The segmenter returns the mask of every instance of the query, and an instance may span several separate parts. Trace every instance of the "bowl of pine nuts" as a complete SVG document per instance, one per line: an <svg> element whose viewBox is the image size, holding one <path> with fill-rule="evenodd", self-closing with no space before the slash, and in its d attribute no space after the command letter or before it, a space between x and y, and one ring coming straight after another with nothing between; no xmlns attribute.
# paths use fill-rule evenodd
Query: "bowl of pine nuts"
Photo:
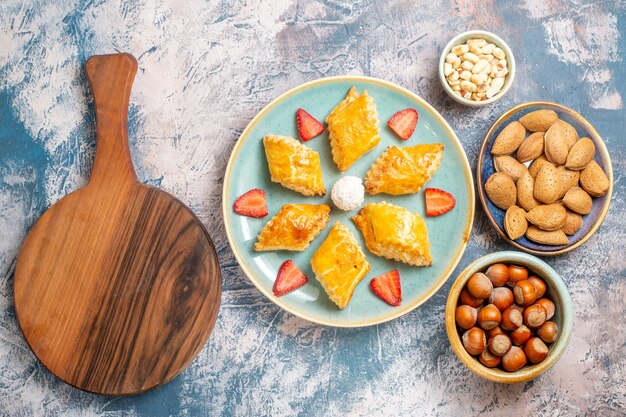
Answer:
<svg viewBox="0 0 626 417"><path fill-rule="evenodd" d="M440 58L439 67L439 77L445 91L452 99L461 104L473 107L488 105L494 102L506 94L512 83L515 75L515 61L511 49L501 38L490 32L479 30L471 30L455 36L444 48Z"/></svg>

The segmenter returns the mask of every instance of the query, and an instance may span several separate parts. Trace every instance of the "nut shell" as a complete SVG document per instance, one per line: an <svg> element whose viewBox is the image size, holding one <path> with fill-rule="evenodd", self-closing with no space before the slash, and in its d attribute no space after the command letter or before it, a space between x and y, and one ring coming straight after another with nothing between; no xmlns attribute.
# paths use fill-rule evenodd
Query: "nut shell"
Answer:
<svg viewBox="0 0 626 417"><path fill-rule="evenodd" d="M538 173L543 166L545 164L549 164L554 165L546 159L545 155L541 155L541 156L537 158L533 161L529 167L529 172L531 175L533 179L535 179Z"/></svg>
<svg viewBox="0 0 626 417"><path fill-rule="evenodd" d="M528 130L532 132L546 132L558 119L557 113L552 110L545 109L543 110L537 110L529 113L519 119L519 122Z"/></svg>
<svg viewBox="0 0 626 417"><path fill-rule="evenodd" d="M553 245L555 246L568 244L569 241L566 234L562 230L546 231L539 228L536 226L532 225L527 229L526 236L527 238L537 243L548 245Z"/></svg>
<svg viewBox="0 0 626 417"><path fill-rule="evenodd" d="M560 229L565 224L567 213L565 208L560 204L551 204L547 205L541 205L526 213L526 219L531 223L544 230L549 231Z"/></svg>
<svg viewBox="0 0 626 417"><path fill-rule="evenodd" d="M560 178L560 184L559 191L557 194L557 200L562 198L571 188L577 186L579 181L580 175L580 171L569 170L564 166L560 166L556 168Z"/></svg>
<svg viewBox="0 0 626 417"><path fill-rule="evenodd" d="M507 155L502 156L494 156L493 159L494 166L496 171L504 173L508 175L512 178L514 182L517 182L520 177L523 173L527 171L527 167L512 157Z"/></svg>
<svg viewBox="0 0 626 417"><path fill-rule="evenodd" d="M581 215L585 215L590 213L593 205L593 202L591 197L586 191L579 187L573 187L567 192L563 198L563 203L567 208L576 213Z"/></svg>
<svg viewBox="0 0 626 417"><path fill-rule="evenodd" d="M593 158L595 154L595 143L590 139L585 137L577 141L570 150L567 157L565 165L568 169L575 170L583 170Z"/></svg>
<svg viewBox="0 0 626 417"><path fill-rule="evenodd" d="M561 165L565 164L570 149L578 139L578 134L575 128L566 122L558 119L548 130L545 134L544 139L544 151L547 159L551 162Z"/></svg>
<svg viewBox="0 0 626 417"><path fill-rule="evenodd" d="M534 186L534 197L539 201L548 204L552 203L557 200L560 187L560 176L555 166L551 164L544 164L536 176Z"/></svg>
<svg viewBox="0 0 626 417"><path fill-rule="evenodd" d="M506 210L511 206L515 205L517 192L515 184L511 177L503 173L496 172L488 178L485 184L485 191L490 201L499 208Z"/></svg>
<svg viewBox="0 0 626 417"><path fill-rule="evenodd" d="M515 205L513 205L507 209L504 220L504 228L507 234L511 240L515 240L521 237L525 234L528 227L527 215L525 210Z"/></svg>
<svg viewBox="0 0 626 417"><path fill-rule="evenodd" d="M578 214L571 211L567 210L567 214L565 223L561 230L567 235L573 235L581 228L583 224L583 220L582 216Z"/></svg>
<svg viewBox="0 0 626 417"><path fill-rule="evenodd" d="M495 140L492 147L491 152L494 155L508 155L516 151L525 138L526 130L522 124L518 121L510 122L506 127L505 126Z"/></svg>
<svg viewBox="0 0 626 417"><path fill-rule="evenodd" d="M528 170L521 175L516 184L517 192L517 202L520 207L527 211L529 211L541 204L534 196L534 183L535 181Z"/></svg>
<svg viewBox="0 0 626 417"><path fill-rule="evenodd" d="M520 369L526 365L527 361L526 355L522 349L516 346L512 346L508 352L502 357L502 365L504 369L510 372L514 372Z"/></svg>
<svg viewBox="0 0 626 417"><path fill-rule="evenodd" d="M581 186L587 193L593 197L601 197L608 191L610 184L608 177L600 166L592 159L581 172L580 179Z"/></svg>
<svg viewBox="0 0 626 417"><path fill-rule="evenodd" d="M516 158L520 163L524 163L535 159L539 157L543 154L544 148L544 132L535 132L528 136L522 143L519 147L516 154Z"/></svg>

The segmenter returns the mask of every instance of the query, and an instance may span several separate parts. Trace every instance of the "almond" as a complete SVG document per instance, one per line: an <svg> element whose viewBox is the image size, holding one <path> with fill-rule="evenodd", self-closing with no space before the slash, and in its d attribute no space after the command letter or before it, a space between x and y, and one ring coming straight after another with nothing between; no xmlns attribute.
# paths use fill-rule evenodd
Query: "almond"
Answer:
<svg viewBox="0 0 626 417"><path fill-rule="evenodd" d="M553 165L553 164L546 159L545 155L541 155L541 156L535 159L531 164L529 168L529 172L534 179L537 175L542 166L547 163Z"/></svg>
<svg viewBox="0 0 626 417"><path fill-rule="evenodd" d="M537 110L529 113L519 119L520 123L528 130L532 132L546 132L558 119L557 113L552 110Z"/></svg>
<svg viewBox="0 0 626 417"><path fill-rule="evenodd" d="M564 225L566 218L566 209L560 204L551 204L547 205L540 205L530 211L526 214L526 218L529 222L542 229L542 230L551 231L559 229Z"/></svg>
<svg viewBox="0 0 626 417"><path fill-rule="evenodd" d="M575 170L581 170L585 168L588 163L592 160L595 154L595 143L590 139L585 137L580 139L573 145L568 154L565 165L568 169Z"/></svg>
<svg viewBox="0 0 626 417"><path fill-rule="evenodd" d="M573 187L567 192L563 198L563 204L569 209L574 212L582 215L589 214L592 208L593 202L591 197L586 191L579 187Z"/></svg>
<svg viewBox="0 0 626 417"><path fill-rule="evenodd" d="M565 166L559 166L557 169L560 179L560 186L559 191L557 195L557 200L562 198L571 188L577 186L579 181L580 172L567 169Z"/></svg>
<svg viewBox="0 0 626 417"><path fill-rule="evenodd" d="M525 210L529 211L541 204L540 202L535 199L533 194L534 186L534 180L529 171L525 171L520 177L516 183L517 189L517 204Z"/></svg>
<svg viewBox="0 0 626 417"><path fill-rule="evenodd" d="M504 227L507 234L511 240L515 240L523 236L526 232L528 225L526 217L526 211L518 206L512 205L506 212L504 220Z"/></svg>
<svg viewBox="0 0 626 417"><path fill-rule="evenodd" d="M546 157L549 161L559 165L565 164L569 150L565 125L560 122L562 121L558 121L551 126L545 134L544 139L544 148Z"/></svg>
<svg viewBox="0 0 626 417"><path fill-rule="evenodd" d="M551 245L565 245L569 242L567 237L565 233L561 230L549 231L544 231L536 226L532 225L527 228L526 237L531 240L538 243L542 244Z"/></svg>
<svg viewBox="0 0 626 417"><path fill-rule="evenodd" d="M495 173L487 179L485 186L485 191L488 197L493 204L501 209L506 210L510 207L515 204L516 194L517 194L515 184L511 177L503 173Z"/></svg>
<svg viewBox="0 0 626 417"><path fill-rule="evenodd" d="M610 186L610 183L608 178L601 167L592 159L580 173L580 180L581 186L587 193L593 197L600 197L607 193Z"/></svg>
<svg viewBox="0 0 626 417"><path fill-rule="evenodd" d="M573 235L581 228L583 224L583 220L582 216L576 213L572 212L568 210L565 223L561 229L566 235Z"/></svg>
<svg viewBox="0 0 626 417"><path fill-rule="evenodd" d="M544 132L535 132L530 135L522 142L517 151L516 157L518 161L522 163L530 161L535 159L541 156L543 152L544 146Z"/></svg>
<svg viewBox="0 0 626 417"><path fill-rule="evenodd" d="M496 138L491 149L491 153L495 155L507 155L516 151L524 139L525 137L526 131L522 124L516 121L510 123L505 127L501 131Z"/></svg>
<svg viewBox="0 0 626 417"><path fill-rule="evenodd" d="M519 162L515 159L510 156L507 155L503 156L497 156L493 157L494 167L497 172L502 172L508 175L516 182L522 174L527 171L527 167Z"/></svg>
<svg viewBox="0 0 626 417"><path fill-rule="evenodd" d="M535 179L533 194L535 198L541 202L548 204L552 203L557 200L560 187L560 176L555 166L551 164L544 164L537 175Z"/></svg>

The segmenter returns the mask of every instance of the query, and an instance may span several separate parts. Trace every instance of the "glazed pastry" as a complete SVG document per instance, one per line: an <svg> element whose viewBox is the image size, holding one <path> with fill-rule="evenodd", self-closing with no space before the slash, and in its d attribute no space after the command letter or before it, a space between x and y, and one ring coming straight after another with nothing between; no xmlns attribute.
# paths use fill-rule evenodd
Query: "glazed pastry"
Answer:
<svg viewBox="0 0 626 417"><path fill-rule="evenodd" d="M255 251L283 250L296 251L304 251L318 234L324 229L329 220L330 207L326 205L294 204L289 204L283 206L280 210L263 228L258 236L258 241L254 246Z"/></svg>
<svg viewBox="0 0 626 417"><path fill-rule="evenodd" d="M380 141L378 116L373 98L364 90L360 95L353 86L343 101L335 107L326 119L328 128L333 160L341 172L345 171L362 156L376 146Z"/></svg>
<svg viewBox="0 0 626 417"><path fill-rule="evenodd" d="M412 213L406 209L386 202L370 203L360 210L353 220L365 239L366 245L371 252L379 256L417 266L430 266L432 262L426 224L418 214Z"/></svg>
<svg viewBox="0 0 626 417"><path fill-rule="evenodd" d="M319 154L296 140L287 136L271 135L266 135L263 139L264 146L272 182L278 183L287 188L308 196L318 195L323 196L326 192L323 182Z"/></svg>
<svg viewBox="0 0 626 417"><path fill-rule="evenodd" d="M394 146L390 147L378 157L365 176L365 188L367 193L372 194L384 193L394 195L410 194L418 192L421 188L439 168L444 146L443 144L421 144L415 146L400 148Z"/></svg>
<svg viewBox="0 0 626 417"><path fill-rule="evenodd" d="M341 309L345 308L351 300L356 286L360 281L370 270L370 266L356 239L347 227L337 222L333 227L326 239L314 254L311 260L312 270L331 300Z"/></svg>

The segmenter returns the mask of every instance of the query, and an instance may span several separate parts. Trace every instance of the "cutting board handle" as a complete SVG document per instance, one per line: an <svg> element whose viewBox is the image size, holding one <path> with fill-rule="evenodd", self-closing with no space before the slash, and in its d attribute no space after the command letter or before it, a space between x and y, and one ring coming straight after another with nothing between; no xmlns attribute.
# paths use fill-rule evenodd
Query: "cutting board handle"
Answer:
<svg viewBox="0 0 626 417"><path fill-rule="evenodd" d="M93 168L90 183L114 183L118 181L127 182L136 182L137 180L130 153L128 141L128 113L130 92L138 66L136 59L130 54L125 53L93 56L85 62L85 69L94 98L97 128L96 154Z"/></svg>

